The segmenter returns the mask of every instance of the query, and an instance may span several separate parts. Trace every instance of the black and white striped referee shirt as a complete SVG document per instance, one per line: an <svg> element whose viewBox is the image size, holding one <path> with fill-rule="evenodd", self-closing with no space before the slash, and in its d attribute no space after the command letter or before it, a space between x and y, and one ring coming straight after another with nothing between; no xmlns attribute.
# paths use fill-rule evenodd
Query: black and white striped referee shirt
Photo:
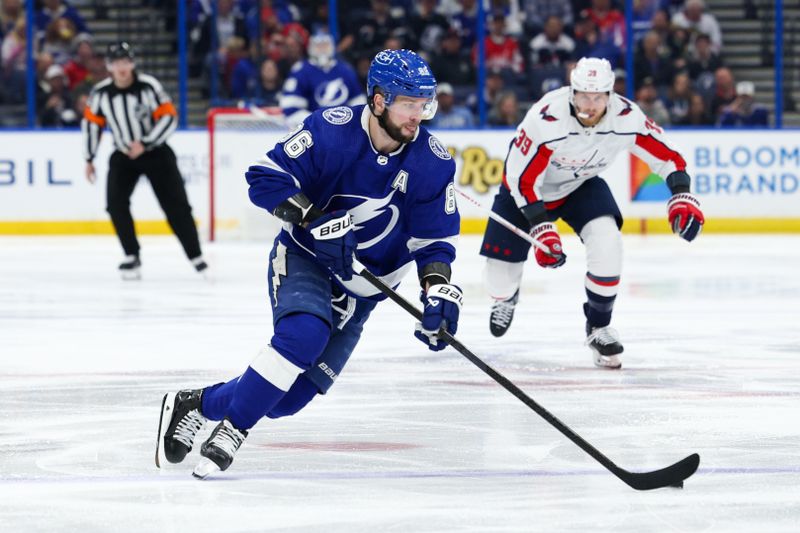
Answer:
<svg viewBox="0 0 800 533"><path fill-rule="evenodd" d="M147 74L134 73L134 80L130 87L122 89L115 86L111 78L102 81L94 86L88 99L81 125L83 135L84 157L90 163L95 157L103 128L107 125L112 133L116 150L127 151L131 143L138 140L143 144L146 150L164 144L169 136L177 128L177 113L174 105L158 80Z"/></svg>

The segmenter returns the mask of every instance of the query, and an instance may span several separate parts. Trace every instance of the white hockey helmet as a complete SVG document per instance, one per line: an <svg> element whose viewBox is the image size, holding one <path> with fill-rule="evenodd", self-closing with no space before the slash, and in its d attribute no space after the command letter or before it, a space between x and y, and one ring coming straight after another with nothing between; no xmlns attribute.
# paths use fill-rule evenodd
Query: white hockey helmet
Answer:
<svg viewBox="0 0 800 533"><path fill-rule="evenodd" d="M613 91L615 77L611 65L608 60L602 58L588 57L590 58L583 57L577 63L570 76L571 93L574 97L574 92L605 92L609 93Z"/></svg>

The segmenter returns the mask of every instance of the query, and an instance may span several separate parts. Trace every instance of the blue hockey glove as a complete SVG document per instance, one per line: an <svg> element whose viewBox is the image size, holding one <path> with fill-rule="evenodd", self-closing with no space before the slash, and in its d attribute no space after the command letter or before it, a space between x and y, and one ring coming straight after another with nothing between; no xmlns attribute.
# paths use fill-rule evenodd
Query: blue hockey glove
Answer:
<svg viewBox="0 0 800 533"><path fill-rule="evenodd" d="M439 351L445 348L447 344L437 336L441 327L452 335L456 333L458 320L463 298L461 290L458 286L447 284L438 284L428 288L427 292L420 295L424 306L422 322L416 324L415 336L427 345L430 350Z"/></svg>
<svg viewBox="0 0 800 533"><path fill-rule="evenodd" d="M339 210L321 216L308 225L307 229L314 238L314 252L318 260L322 264L343 280L348 281L352 279L353 273L353 257L358 243L353 231L351 216L347 211Z"/></svg>

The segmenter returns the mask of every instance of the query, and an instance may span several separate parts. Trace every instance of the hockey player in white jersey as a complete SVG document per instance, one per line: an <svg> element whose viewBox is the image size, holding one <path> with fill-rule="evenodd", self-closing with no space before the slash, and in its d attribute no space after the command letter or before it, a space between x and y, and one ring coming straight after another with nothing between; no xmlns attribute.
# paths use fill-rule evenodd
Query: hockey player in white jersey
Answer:
<svg viewBox="0 0 800 533"><path fill-rule="evenodd" d="M503 183L495 198L492 210L530 234L542 247L534 252L537 263L544 268L557 268L565 263L566 257L554 222L561 217L578 234L586 248L587 270L584 281L588 301L583 306L586 319L586 342L592 351L597 367L620 368L623 349L618 333L609 326L620 279L622 263L621 214L607 184L599 175L610 166L619 153L628 150L648 164L653 172L665 177L672 196L666 206L672 231L689 242L700 233L704 220L697 198L690 193L690 181L684 158L667 140L662 129L644 114L636 104L613 93L614 75L608 60L596 58L582 58L572 73L570 85L545 94L528 112L518 127L506 159ZM499 338L509 328L519 296L521 279L530 244L494 221L489 220L480 253L487 257L485 280L488 291L495 301L490 318L490 331Z"/></svg>

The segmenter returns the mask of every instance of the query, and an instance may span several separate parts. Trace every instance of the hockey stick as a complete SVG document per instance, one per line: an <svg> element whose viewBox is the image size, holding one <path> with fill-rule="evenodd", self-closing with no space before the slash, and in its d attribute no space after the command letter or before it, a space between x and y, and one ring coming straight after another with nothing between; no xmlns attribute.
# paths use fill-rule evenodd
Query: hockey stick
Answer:
<svg viewBox="0 0 800 533"><path fill-rule="evenodd" d="M612 473L632 488L638 490L650 490L669 486L682 487L684 481L698 469L700 457L695 453L665 468L649 472L636 473L622 469L520 389L508 379L475 355L451 334L442 328L438 335L456 350L516 397ZM422 321L422 312L356 261L354 261L354 269L374 286L418 320Z"/></svg>
<svg viewBox="0 0 800 533"><path fill-rule="evenodd" d="M487 214L492 219L516 235L529 243L534 247L548 255L552 255L549 249L537 241L528 233L521 229L490 209L486 208L475 199L458 189L455 190L464 198Z"/></svg>

